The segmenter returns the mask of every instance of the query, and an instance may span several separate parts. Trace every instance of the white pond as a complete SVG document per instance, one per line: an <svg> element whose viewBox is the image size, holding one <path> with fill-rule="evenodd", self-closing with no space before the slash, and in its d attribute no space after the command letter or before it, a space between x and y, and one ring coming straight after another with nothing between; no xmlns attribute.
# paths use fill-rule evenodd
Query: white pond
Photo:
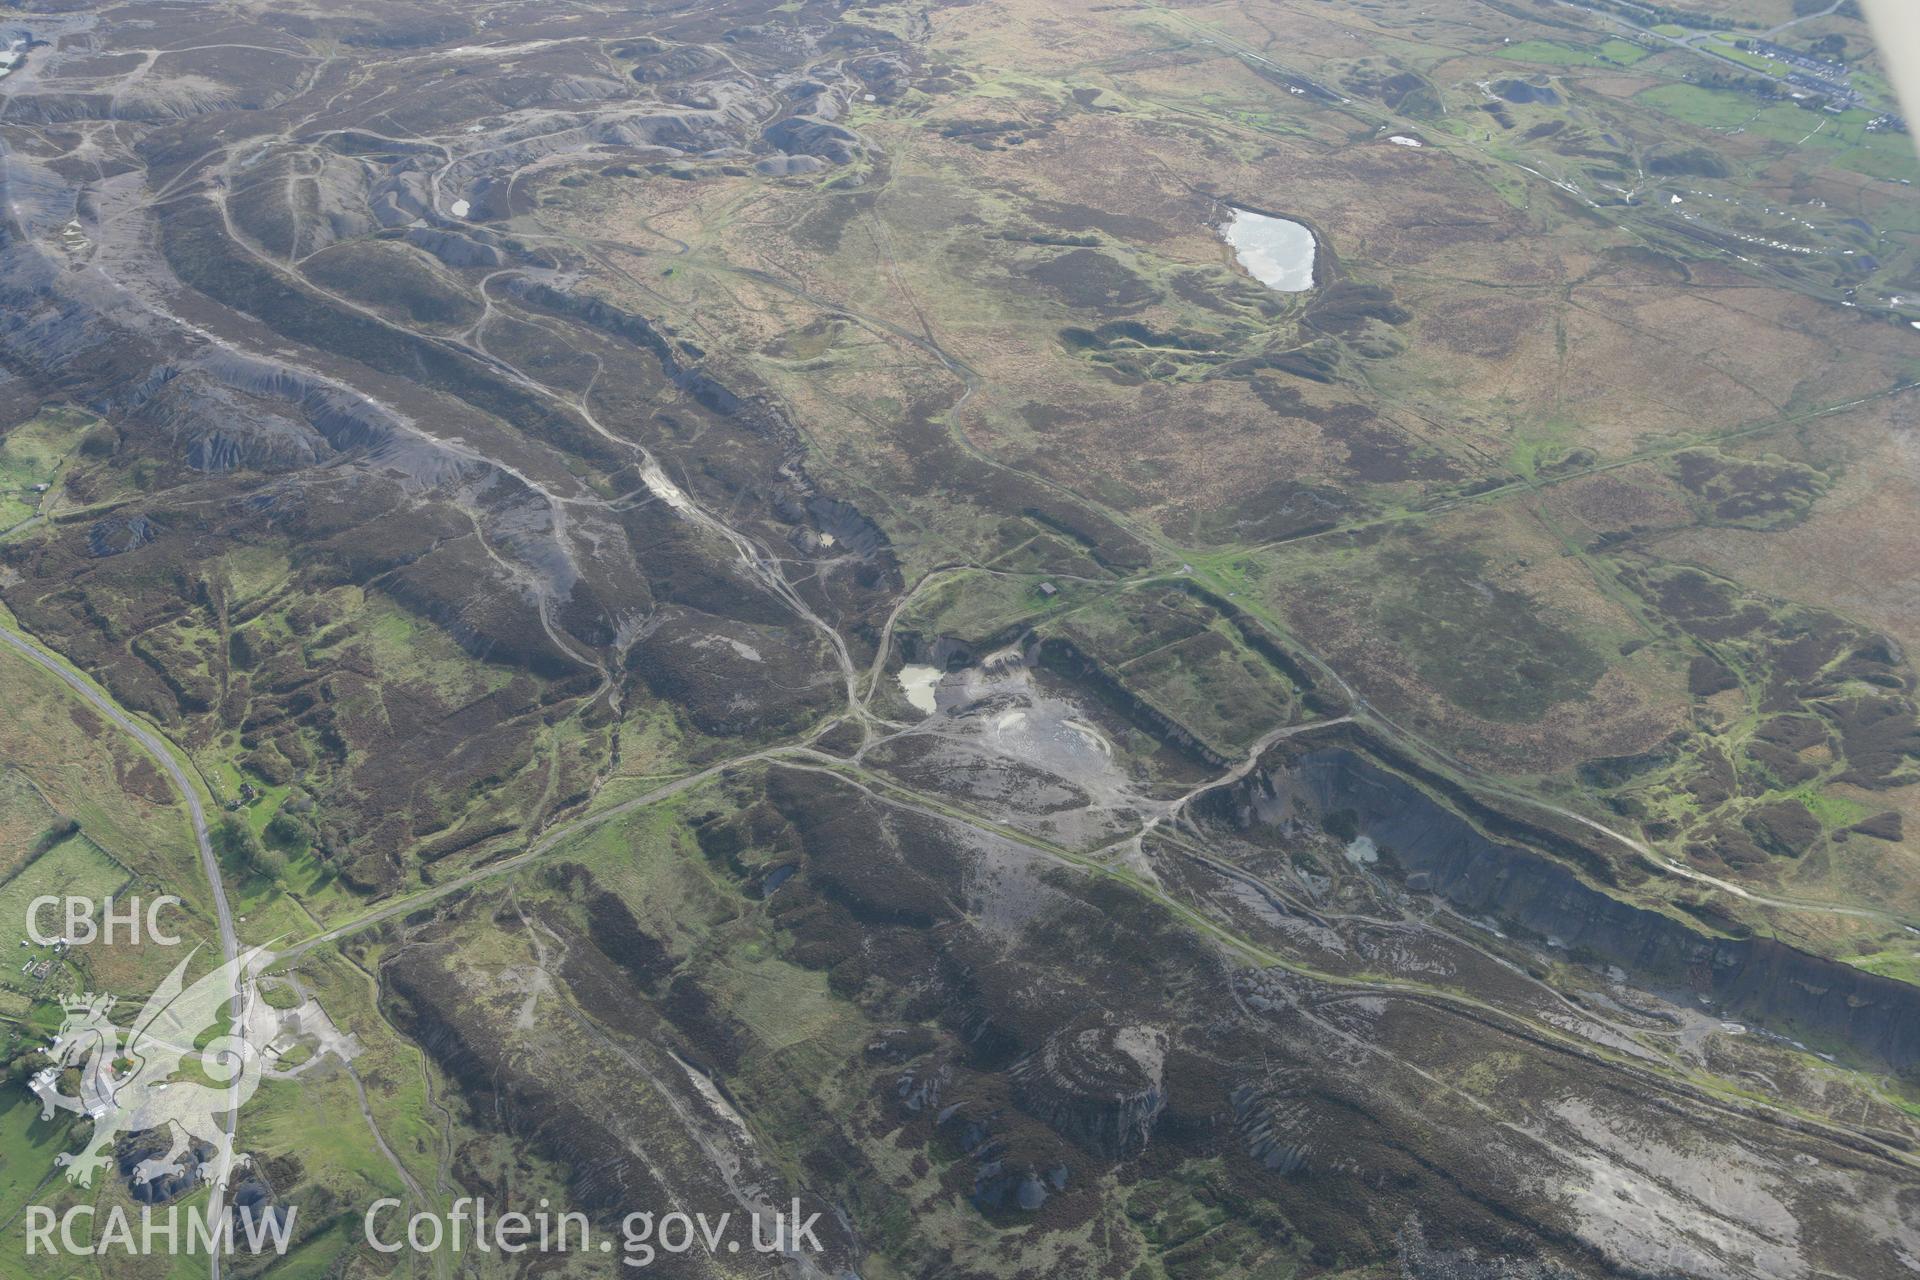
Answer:
<svg viewBox="0 0 1920 1280"><path fill-rule="evenodd" d="M463 199L452 202L450 209L453 216L459 218L465 218L470 210L470 202Z"/></svg>
<svg viewBox="0 0 1920 1280"><path fill-rule="evenodd" d="M1312 288L1316 247L1313 233L1304 225L1288 220L1236 209L1224 229L1224 236L1235 251L1236 258L1249 273L1269 287L1282 292L1302 292Z"/></svg>
<svg viewBox="0 0 1920 1280"><path fill-rule="evenodd" d="M941 669L928 665L908 664L903 666L897 677L902 690L910 705L925 714L932 714L937 708L935 689L943 675Z"/></svg>

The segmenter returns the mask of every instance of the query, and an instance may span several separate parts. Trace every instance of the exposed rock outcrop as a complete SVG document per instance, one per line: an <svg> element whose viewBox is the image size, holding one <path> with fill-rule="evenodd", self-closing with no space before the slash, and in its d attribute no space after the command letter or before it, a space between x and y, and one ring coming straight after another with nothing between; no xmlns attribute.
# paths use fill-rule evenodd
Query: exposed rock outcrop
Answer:
<svg viewBox="0 0 1920 1280"><path fill-rule="evenodd" d="M1066 1026L1049 1038L1040 1050L1015 1064L1010 1071L1019 1105L1089 1149L1111 1159L1131 1158L1145 1147L1154 1124L1167 1102L1163 1080L1168 1038L1157 1028L1139 1025L1111 1025L1096 1015Z"/></svg>
<svg viewBox="0 0 1920 1280"><path fill-rule="evenodd" d="M1276 752L1246 780L1203 798L1198 809L1212 819L1249 832L1272 827L1297 814L1316 822L1335 811L1351 811L1359 833L1405 872L1424 875L1431 890L1465 912L1493 916L1537 935L1558 938L1572 950L1621 966L1645 983L1702 996L1761 1025L1837 1047L1905 1074L1920 1073L1920 989L1797 950L1770 938L1713 937L1662 913L1632 905L1594 887L1556 860L1519 845L1495 840L1407 779L1372 760L1363 744L1325 744L1297 755Z"/></svg>

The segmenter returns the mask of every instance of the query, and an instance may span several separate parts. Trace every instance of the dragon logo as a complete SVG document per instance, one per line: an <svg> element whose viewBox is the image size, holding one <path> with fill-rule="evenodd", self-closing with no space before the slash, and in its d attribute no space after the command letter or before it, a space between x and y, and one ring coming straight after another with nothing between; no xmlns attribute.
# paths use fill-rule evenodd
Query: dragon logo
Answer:
<svg viewBox="0 0 1920 1280"><path fill-rule="evenodd" d="M191 955L172 971L129 1026L123 1028L109 1018L116 998L94 993L63 1001L66 1016L50 1051L54 1063L35 1076L31 1087L42 1103L42 1119L51 1119L58 1108L90 1117L93 1132L80 1150L56 1156L70 1182L90 1187L97 1172L111 1161L118 1136L166 1128L171 1142L165 1154L141 1161L133 1171L136 1183L186 1172L188 1159L211 1147L215 1159L199 1163L216 1171L216 1190L236 1162L232 1134L233 1117L269 1073L269 1057L281 1036L281 1014L258 996L258 973L272 958L265 948L254 948L187 986L185 974ZM63 1073L78 1068L79 1094L61 1092ZM223 1010L231 1020L221 1027Z"/></svg>

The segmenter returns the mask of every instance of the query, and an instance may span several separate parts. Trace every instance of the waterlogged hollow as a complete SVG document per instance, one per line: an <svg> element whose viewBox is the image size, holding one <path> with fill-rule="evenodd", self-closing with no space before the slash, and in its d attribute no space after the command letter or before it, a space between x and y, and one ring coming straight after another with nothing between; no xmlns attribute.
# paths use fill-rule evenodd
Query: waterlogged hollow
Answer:
<svg viewBox="0 0 1920 1280"><path fill-rule="evenodd" d="M1237 259L1248 272L1267 286L1281 292L1300 292L1312 289L1316 246L1312 231L1300 223L1236 208L1223 230L1224 237L1233 248Z"/></svg>

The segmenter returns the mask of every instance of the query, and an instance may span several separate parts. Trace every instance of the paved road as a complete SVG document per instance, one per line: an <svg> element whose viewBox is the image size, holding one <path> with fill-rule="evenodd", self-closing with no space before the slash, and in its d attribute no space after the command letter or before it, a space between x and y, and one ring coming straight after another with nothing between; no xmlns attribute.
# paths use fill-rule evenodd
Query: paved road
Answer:
<svg viewBox="0 0 1920 1280"><path fill-rule="evenodd" d="M211 891L224 959L231 963L239 952L232 914L210 840L205 811L191 781L160 737L125 714L110 700L36 643L1 626L0 641L34 664L46 670L140 743L166 771L187 805L203 869ZM232 1004L234 1035L244 1036L241 996L236 992ZM238 1106L227 1112L227 1144L229 1157L233 1149ZM218 1250L211 1253L211 1280L220 1280L220 1266ZM223 1167L215 1185L224 1184L229 1171ZM217 1213L220 1198L217 1191L212 1205Z"/></svg>
<svg viewBox="0 0 1920 1280"><path fill-rule="evenodd" d="M196 790L164 742L149 730L123 713L117 706L37 644L12 631L0 627L0 641L52 674L139 742L161 764L186 802L204 871L212 893L223 954L230 961L238 954L238 944L230 908L210 841L206 815Z"/></svg>

